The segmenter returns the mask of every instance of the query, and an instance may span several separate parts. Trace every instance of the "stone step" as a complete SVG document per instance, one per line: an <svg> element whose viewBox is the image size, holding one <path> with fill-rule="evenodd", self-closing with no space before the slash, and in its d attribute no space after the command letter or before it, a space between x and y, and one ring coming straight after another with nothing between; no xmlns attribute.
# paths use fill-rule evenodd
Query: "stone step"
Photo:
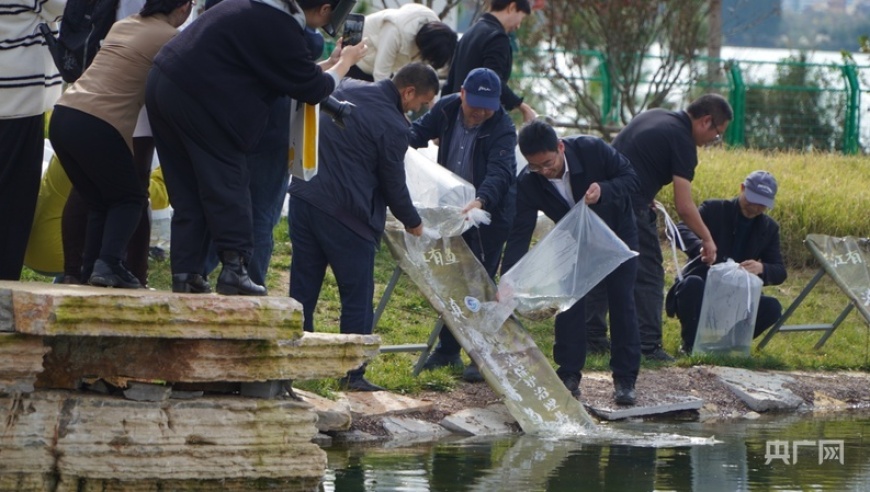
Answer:
<svg viewBox="0 0 870 492"><path fill-rule="evenodd" d="M298 338L302 335L302 312L300 303L289 297L261 297L179 294L163 291L100 288L86 286L22 282L0 281L0 332L15 332L45 336L118 336L136 338L283 340Z"/></svg>
<svg viewBox="0 0 870 492"><path fill-rule="evenodd" d="M246 479L261 478L266 479L289 478L318 480L326 467L326 454L310 440L318 433L315 427L316 415L306 403L289 400L265 400L228 397L215 397L184 401L138 402L116 397L56 391L38 391L32 394L13 397L0 397L0 422L6 422L4 432L0 434L0 476L36 476L55 472L61 477L79 477L127 481L146 480L190 480L204 478Z"/></svg>
<svg viewBox="0 0 870 492"><path fill-rule="evenodd" d="M44 338L51 351L45 358L45 369L38 377L37 387L60 389L77 389L81 378L98 377L103 379L124 378L196 383L221 381L248 382L291 379L302 380L344 376L347 371L356 368L378 355L379 337L375 335L353 335L322 333L305 333L300 338L281 341L251 340L177 340L149 338L93 337L76 338L65 336ZM6 365L0 362L0 375Z"/></svg>
<svg viewBox="0 0 870 492"><path fill-rule="evenodd" d="M0 333L0 394L6 393L29 392L33 391L38 373L42 371L43 363L43 357L50 349L44 346L41 337L9 333Z"/></svg>

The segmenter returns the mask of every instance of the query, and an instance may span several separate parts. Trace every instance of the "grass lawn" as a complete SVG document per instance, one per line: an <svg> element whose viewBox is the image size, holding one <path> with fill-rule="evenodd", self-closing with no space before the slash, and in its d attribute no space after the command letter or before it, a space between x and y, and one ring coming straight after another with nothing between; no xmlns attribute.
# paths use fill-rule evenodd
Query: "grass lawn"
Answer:
<svg viewBox="0 0 870 492"><path fill-rule="evenodd" d="M776 208L770 213L782 225L783 251L790 266L788 279L783 285L764 288L764 293L777 297L786 309L818 269L800 243L807 233L870 236L870 215L864 210L870 201L870 175L867 158L809 154L763 154L758 152L706 149L699 152L701 162L695 180L695 200L732 197L739 191L739 185L748 173L756 169L766 169L774 173L781 185ZM778 334L762 352L753 351L753 358L720 358L684 357L678 360L679 365L706 363L752 368L827 370L845 369L870 370L870 330L861 316L853 311L821 350L812 350L821 333L815 332ZM375 331L386 345L426 343L437 315L407 277L403 274ZM370 364L368 374L373 381L397 392L414 393L425 389L450 390L459 372L442 369L413 377L411 373L418 353L391 353L381 355ZM847 299L828 278L822 280L788 324L832 322L846 305ZM282 221L275 229L275 250L267 283L271 295L286 295L291 254L286 222ZM328 272L315 317L317 331L337 333L340 308L337 288L333 277ZM379 300L396 265L383 245L376 259L375 304ZM552 356L553 323L551 319L540 322L522 321L544 354ZM169 290L168 262L152 262L149 286L162 290ZM676 355L680 342L678 321L665 317L664 344L667 351ZM586 370L608 370L607 356L589 356ZM301 386L327 393L336 386L334 381L307 382ZM674 265L667 248L665 254L668 284L673 281ZM671 208L670 189L665 189L657 198ZM27 270L24 279L43 281L49 280ZM643 368L659 368L659 363L643 362Z"/></svg>

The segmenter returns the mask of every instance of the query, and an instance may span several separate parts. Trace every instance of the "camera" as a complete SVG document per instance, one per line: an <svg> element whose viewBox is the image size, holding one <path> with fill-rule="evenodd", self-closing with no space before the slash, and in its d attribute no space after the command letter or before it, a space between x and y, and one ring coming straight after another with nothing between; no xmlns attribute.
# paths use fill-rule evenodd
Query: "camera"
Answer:
<svg viewBox="0 0 870 492"><path fill-rule="evenodd" d="M361 42L365 18L362 14L349 13L346 18L343 29L342 40L344 46L352 46Z"/></svg>
<svg viewBox="0 0 870 492"><path fill-rule="evenodd" d="M340 101L333 96L330 96L321 103L321 110L331 117L334 122L339 128L344 129L345 125L343 119L344 118L350 115L355 107L355 105L346 101Z"/></svg>

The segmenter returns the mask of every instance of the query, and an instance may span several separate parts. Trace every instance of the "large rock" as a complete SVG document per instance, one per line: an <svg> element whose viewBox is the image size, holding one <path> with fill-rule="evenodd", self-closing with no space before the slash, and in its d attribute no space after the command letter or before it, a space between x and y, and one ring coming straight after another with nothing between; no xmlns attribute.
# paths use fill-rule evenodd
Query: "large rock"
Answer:
<svg viewBox="0 0 870 492"><path fill-rule="evenodd" d="M441 425L451 431L463 434L479 436L488 435L501 435L513 433L516 429L511 426L518 424L504 404L495 404L485 408L470 408L459 411L446 417L441 421Z"/></svg>
<svg viewBox="0 0 870 492"><path fill-rule="evenodd" d="M55 391L43 391L24 396L0 398L0 421L7 424L0 436L0 476L36 476L46 473L57 473L62 479L72 477L100 480L132 481L215 479L291 479L318 481L326 468L326 455L311 440L317 432L314 424L316 417L307 404L288 400L264 400L224 397L185 401L137 402L115 397L85 395Z"/></svg>
<svg viewBox="0 0 870 492"><path fill-rule="evenodd" d="M302 336L302 306L292 298L284 297L232 296L182 294L141 289L110 289L70 285L0 281L0 331L10 331L10 322L14 331L35 335L106 336L194 339L293 339Z"/></svg>
<svg viewBox="0 0 870 492"><path fill-rule="evenodd" d="M7 394L33 391L37 375L42 371L43 363L43 357L50 349L44 346L40 337L10 333L0 333L0 394Z"/></svg>
<svg viewBox="0 0 870 492"><path fill-rule="evenodd" d="M352 420L350 408L350 403L346 397L342 394L335 400L331 400L310 392L294 389L297 396L307 403L311 405L318 417L316 424L317 429L321 432L333 432L346 431L351 428Z"/></svg>
<svg viewBox="0 0 870 492"><path fill-rule="evenodd" d="M783 385L797 382L793 377L781 374L752 371L744 369L725 367L712 367L706 369L715 375L738 397L750 408L757 412L763 412L771 410L793 410L804 404L804 400Z"/></svg>
<svg viewBox="0 0 870 492"><path fill-rule="evenodd" d="M45 371L39 375L37 386L44 388L75 389L83 377L118 377L175 382L200 382L223 381L248 382L291 379L300 380L343 376L347 371L358 367L378 355L379 337L375 335L351 335L320 333L306 333L300 337L289 340L208 340L102 337L47 337L44 342L53 350L45 359Z"/></svg>

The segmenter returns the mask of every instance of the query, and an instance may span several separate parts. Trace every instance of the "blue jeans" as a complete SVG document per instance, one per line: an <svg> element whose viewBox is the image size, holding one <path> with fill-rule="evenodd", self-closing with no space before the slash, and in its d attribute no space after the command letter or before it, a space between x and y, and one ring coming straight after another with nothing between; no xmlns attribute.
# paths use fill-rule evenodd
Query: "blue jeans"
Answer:
<svg viewBox="0 0 870 492"><path fill-rule="evenodd" d="M281 148L248 154L247 158L250 178L249 188L251 199L253 242L254 247L247 269L251 280L260 285L264 285L274 246L273 231L280 219L280 215L289 184L289 175L286 150ZM206 272L212 272L219 263L216 249L212 243L206 265Z"/></svg>
<svg viewBox="0 0 870 492"><path fill-rule="evenodd" d="M295 199L291 194L288 221L292 223L290 236L293 250L290 272L290 296L303 304L304 331L314 332L313 316L321 289L327 266L331 267L337 283L341 300L340 333L345 334L371 334L373 327L374 262L378 244L362 238L333 217L300 199Z"/></svg>
<svg viewBox="0 0 870 492"><path fill-rule="evenodd" d="M274 245L273 238L273 230L280 220L280 215L289 184L289 172L287 162L287 149L278 148L249 155L248 160L250 172L250 185L252 213L254 249L248 267L248 274L255 283L265 285L266 274L270 263Z"/></svg>

